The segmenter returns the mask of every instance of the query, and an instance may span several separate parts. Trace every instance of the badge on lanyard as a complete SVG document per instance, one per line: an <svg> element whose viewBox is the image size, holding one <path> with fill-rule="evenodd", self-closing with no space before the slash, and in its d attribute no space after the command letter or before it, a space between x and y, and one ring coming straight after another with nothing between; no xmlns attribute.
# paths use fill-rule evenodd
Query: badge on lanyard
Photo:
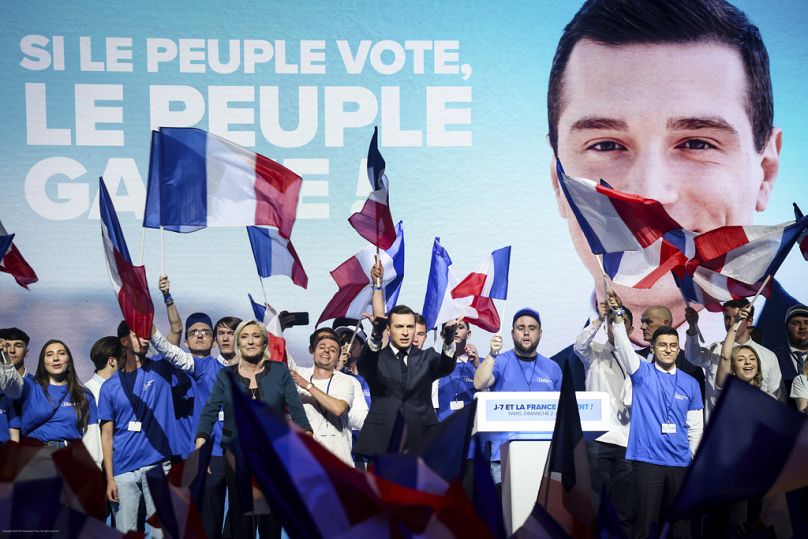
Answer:
<svg viewBox="0 0 808 539"><path fill-rule="evenodd" d="M676 424L674 423L662 423L661 425L663 434L675 434L676 432Z"/></svg>
<svg viewBox="0 0 808 539"><path fill-rule="evenodd" d="M464 401L454 400L456 401L452 401L448 404L450 405L450 410L459 410L463 408L464 406Z"/></svg>
<svg viewBox="0 0 808 539"><path fill-rule="evenodd" d="M224 420L224 411L222 410L220 410L218 414L218 420L221 422L225 421Z"/></svg>
<svg viewBox="0 0 808 539"><path fill-rule="evenodd" d="M128 431L135 432L140 432L142 429L142 423L139 421L129 421L128 426Z"/></svg>

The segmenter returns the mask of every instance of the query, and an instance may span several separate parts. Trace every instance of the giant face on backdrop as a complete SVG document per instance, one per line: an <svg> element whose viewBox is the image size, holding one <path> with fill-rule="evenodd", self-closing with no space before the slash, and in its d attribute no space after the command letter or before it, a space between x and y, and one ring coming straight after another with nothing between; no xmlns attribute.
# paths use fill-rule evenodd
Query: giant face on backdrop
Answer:
<svg viewBox="0 0 808 539"><path fill-rule="evenodd" d="M548 93L549 138L555 154L570 175L605 180L617 189L658 200L683 227L699 234L721 226L752 224L754 213L765 210L778 172L781 131L772 127L773 111L767 52L758 32L742 12L720 0L701 0L697 2L622 2L599 0L587 2L567 27L554 57ZM684 303L671 275L665 276L650 291L614 286L626 305L639 313L652 304L673 306L674 325L680 325ZM567 220L574 246L598 286L602 273L559 187L554 162L551 174L561 216Z"/></svg>

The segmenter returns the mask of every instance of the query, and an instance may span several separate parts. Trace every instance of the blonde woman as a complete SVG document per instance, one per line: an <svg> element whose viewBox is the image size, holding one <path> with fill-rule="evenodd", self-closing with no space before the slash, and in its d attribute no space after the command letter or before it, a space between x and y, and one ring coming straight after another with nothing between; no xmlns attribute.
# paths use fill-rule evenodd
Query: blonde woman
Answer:
<svg viewBox="0 0 808 539"><path fill-rule="evenodd" d="M237 350L233 365L220 369L208 401L200 417L195 446L200 447L209 440L213 426L220 414L224 414L222 445L224 449L238 455L240 451L237 444L232 444L237 433L233 408L232 389L228 379L228 373L232 374L242 392L264 403L281 416L287 408L292 421L308 432L312 430L298 395L295 384L286 365L282 362L270 361L267 332L263 325L252 319L238 324L234 335ZM229 465L225 467L232 516L230 537L254 537L256 525L262 538L280 538L280 524L270 515L261 515L256 518L244 515L240 507L234 471Z"/></svg>

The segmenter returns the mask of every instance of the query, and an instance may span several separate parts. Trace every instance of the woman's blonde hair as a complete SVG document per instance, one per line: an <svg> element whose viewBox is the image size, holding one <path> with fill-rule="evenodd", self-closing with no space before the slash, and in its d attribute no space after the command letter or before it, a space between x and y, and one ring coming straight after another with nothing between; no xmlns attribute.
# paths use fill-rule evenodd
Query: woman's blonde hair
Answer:
<svg viewBox="0 0 808 539"><path fill-rule="evenodd" d="M735 367L735 361L738 351L747 350L753 353L757 366L757 371L750 383L752 385L759 388L762 386L763 378L761 364L759 356L756 350L750 346L746 345L742 345L734 348L731 354L731 373L736 376Z"/></svg>
<svg viewBox="0 0 808 539"><path fill-rule="evenodd" d="M268 342L268 335L265 327L259 322L255 320L245 320L239 323L235 331L235 341L236 353L234 357L236 363L240 364L242 360L242 356L239 344L240 342L240 335L245 328L251 325L255 325L258 327L261 334L264 339L264 348L263 357L260 363L267 362L270 358L270 352Z"/></svg>

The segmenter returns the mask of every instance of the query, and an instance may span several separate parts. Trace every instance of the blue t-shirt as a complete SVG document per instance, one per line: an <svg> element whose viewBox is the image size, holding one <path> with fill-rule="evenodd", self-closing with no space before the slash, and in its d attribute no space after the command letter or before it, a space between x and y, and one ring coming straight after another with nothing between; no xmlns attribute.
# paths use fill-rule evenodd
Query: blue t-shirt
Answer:
<svg viewBox="0 0 808 539"><path fill-rule="evenodd" d="M47 396L42 388L31 376L23 379L24 383L21 401L20 427L22 435L37 439L44 442L55 440L76 440L82 438L83 433L77 426L77 411L68 391L67 385L58 385L48 384ZM94 398L89 390L83 388L88 408L88 425L97 422L97 410Z"/></svg>
<svg viewBox="0 0 808 539"><path fill-rule="evenodd" d="M699 386L695 379L678 369L675 374L660 371L655 364L642 362L638 370L631 375L632 385L632 403L629 439L625 458L665 466L687 467L690 463L691 459L686 419L688 411L701 410L703 406ZM675 424L675 433L663 433L663 424Z"/></svg>
<svg viewBox="0 0 808 539"><path fill-rule="evenodd" d="M474 379L475 369L473 365L470 361L457 361L455 368L449 375L439 379L438 384L438 400L439 406L437 414L440 421L442 421L456 411L451 409L451 402L456 401L462 401L465 405L470 404L473 399L476 391L474 387Z"/></svg>
<svg viewBox="0 0 808 539"><path fill-rule="evenodd" d="M10 439L9 429L13 428L18 429L20 428L20 423L19 418L16 413L15 407L12 400L4 395L0 395L0 444L7 443Z"/></svg>
<svg viewBox="0 0 808 539"><path fill-rule="evenodd" d="M200 415L208 400L219 372L224 367L215 357L209 356L202 358L194 357L194 370L191 374L195 385L196 393L194 405L194 412L192 422L192 427L188 432L191 442L191 451L193 449ZM219 420L214 423L210 440L212 444L212 456L223 456L222 440L223 410L219 410Z"/></svg>
<svg viewBox="0 0 808 539"><path fill-rule="evenodd" d="M149 359L139 368L132 372L117 372L101 386L98 414L101 422L110 421L114 422L113 447L113 474L118 475L166 460L175 455L183 435L179 430L172 392L172 385L177 369L162 359Z"/></svg>
<svg viewBox="0 0 808 539"><path fill-rule="evenodd" d="M489 391L559 391L561 386L562 372L558 364L541 354L537 354L534 360L523 361L518 358L513 350L498 354L495 361L493 371L495 382ZM530 433L501 432L479 433L482 444L491 443L491 460L500 461L500 446L508 440L522 436L530 437Z"/></svg>

